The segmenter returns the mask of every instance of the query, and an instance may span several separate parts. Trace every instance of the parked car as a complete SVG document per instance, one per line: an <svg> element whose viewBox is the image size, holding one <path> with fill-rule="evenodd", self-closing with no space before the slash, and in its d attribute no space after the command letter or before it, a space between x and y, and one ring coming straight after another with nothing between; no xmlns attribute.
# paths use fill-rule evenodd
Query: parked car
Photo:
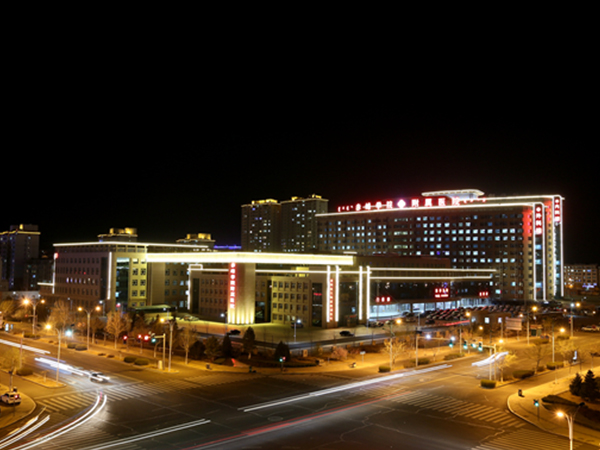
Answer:
<svg viewBox="0 0 600 450"><path fill-rule="evenodd" d="M240 335L241 333L241 331L237 329L232 329L234 330L229 330L228 334L233 335Z"/></svg>
<svg viewBox="0 0 600 450"><path fill-rule="evenodd" d="M600 327L599 327L596 325L592 325L590 326L585 326L581 328L582 331L599 332L600 332Z"/></svg>
<svg viewBox="0 0 600 450"><path fill-rule="evenodd" d="M351 332L347 330L344 330L340 332L340 335L346 337L348 337L353 336L353 332L352 334Z"/></svg>
<svg viewBox="0 0 600 450"><path fill-rule="evenodd" d="M1 399L3 403L9 404L16 405L21 403L21 398L19 393L14 388L13 392L6 392L6 393L2 395Z"/></svg>

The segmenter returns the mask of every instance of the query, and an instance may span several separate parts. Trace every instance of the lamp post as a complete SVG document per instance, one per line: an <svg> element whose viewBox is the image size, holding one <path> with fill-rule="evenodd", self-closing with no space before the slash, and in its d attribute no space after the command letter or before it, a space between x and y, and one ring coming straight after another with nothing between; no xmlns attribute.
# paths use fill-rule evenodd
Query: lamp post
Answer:
<svg viewBox="0 0 600 450"><path fill-rule="evenodd" d="M569 433L570 449L571 450L573 450L573 432L574 420L577 413L580 407L585 405L584 401L577 406L577 407L575 411L572 415L564 413L565 412L559 411L558 410L557 415L560 419L564 417L567 421Z"/></svg>
<svg viewBox="0 0 600 450"><path fill-rule="evenodd" d="M23 302L25 305L29 305L31 303L33 309L32 330L32 335L35 335L36 321L37 317L36 312L37 305L39 301L35 300L24 299ZM45 299L44 301L42 298L41 303L45 303Z"/></svg>
<svg viewBox="0 0 600 450"><path fill-rule="evenodd" d="M55 330L58 335L58 347L57 356L56 377L56 382L60 381L59 380L59 373L60 361L61 341L61 333L60 329L54 327L54 332ZM51 324L47 324L45 328L50 331L52 328Z"/></svg>
<svg viewBox="0 0 600 450"><path fill-rule="evenodd" d="M169 326L170 333L169 342L169 351L168 368L169 373L171 370L171 363L173 332L173 320L169 317L168 313L167 319ZM162 322L165 322L165 319L161 319ZM165 349L163 345L163 355ZM164 355L163 358L164 360Z"/></svg>
<svg viewBox="0 0 600 450"><path fill-rule="evenodd" d="M580 305L580 303L571 303L570 325L570 335L572 339L573 337L573 321L574 323L573 307L575 306L578 308Z"/></svg>
<svg viewBox="0 0 600 450"><path fill-rule="evenodd" d="M87 315L87 349L89 352L89 338L90 322L91 312L92 314L93 310L90 310L80 307L78 309L81 313L81 311L85 311ZM100 310L100 306L96 306L94 310L99 312Z"/></svg>

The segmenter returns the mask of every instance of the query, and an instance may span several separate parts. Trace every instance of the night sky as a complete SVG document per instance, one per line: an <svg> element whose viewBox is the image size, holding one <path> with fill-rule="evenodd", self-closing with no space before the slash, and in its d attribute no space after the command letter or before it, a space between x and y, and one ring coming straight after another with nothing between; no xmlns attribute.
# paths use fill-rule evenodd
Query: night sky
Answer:
<svg viewBox="0 0 600 450"><path fill-rule="evenodd" d="M124 68L91 64L88 60L77 74L60 72L40 79L28 74L11 109L3 152L1 230L15 223L39 224L44 247L57 243L95 240L112 227L135 227L142 242L173 242L189 233L210 233L219 245L240 244L240 205L268 197L280 200L316 194L328 199L331 210L342 204L409 197L430 190L475 188L488 195L563 194L566 263L600 263L600 240L598 230L598 169L597 118L590 114L587 79L575 67L569 77L498 67L488 61L487 66L448 75L448 66L407 77L350 76L342 71L326 75L303 68L287 79L292 63L276 72L242 66L226 73L205 73L182 65L156 72L133 70L134 62ZM485 77L493 68L494 78Z"/></svg>

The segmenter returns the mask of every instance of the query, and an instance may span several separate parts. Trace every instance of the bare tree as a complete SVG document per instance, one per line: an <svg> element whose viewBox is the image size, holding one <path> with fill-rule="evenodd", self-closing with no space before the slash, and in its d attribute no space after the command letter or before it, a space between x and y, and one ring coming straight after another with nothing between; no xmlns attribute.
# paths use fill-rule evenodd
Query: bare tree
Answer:
<svg viewBox="0 0 600 450"><path fill-rule="evenodd" d="M185 350L185 364L188 365L188 356L191 346L195 343L197 339L196 330L195 325L190 327L183 327L182 331L178 334L178 342L179 346Z"/></svg>
<svg viewBox="0 0 600 450"><path fill-rule="evenodd" d="M384 341L386 351L390 356L390 369L392 369L396 361L396 359L406 352L409 347L409 342L405 339L394 337Z"/></svg>
<svg viewBox="0 0 600 450"><path fill-rule="evenodd" d="M121 333L127 330L129 325L127 320L118 313L113 311L108 313L107 320L106 331L114 336L114 348L117 349L117 341Z"/></svg>
<svg viewBox="0 0 600 450"><path fill-rule="evenodd" d="M13 376L16 370L20 368L21 364L21 360L19 348L11 347L2 353L2 367L8 370L10 377L10 381L9 392L12 392L13 388Z"/></svg>
<svg viewBox="0 0 600 450"><path fill-rule="evenodd" d="M542 360L548 356L551 352L551 346L546 342L537 341L539 342L536 342L525 350L524 355L529 359L533 360L535 363L535 372L537 373L539 369Z"/></svg>

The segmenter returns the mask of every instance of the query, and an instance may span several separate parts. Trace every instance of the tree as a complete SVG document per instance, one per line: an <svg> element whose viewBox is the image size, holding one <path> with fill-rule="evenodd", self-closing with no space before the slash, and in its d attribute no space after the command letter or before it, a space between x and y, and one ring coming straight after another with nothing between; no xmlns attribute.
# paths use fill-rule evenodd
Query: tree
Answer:
<svg viewBox="0 0 600 450"><path fill-rule="evenodd" d="M13 376L16 370L20 368L22 363L21 359L21 355L20 350L14 347L11 347L7 350L2 353L3 358L2 363L2 367L6 369L9 372L10 378L9 392L12 392L13 388Z"/></svg>
<svg viewBox="0 0 600 450"><path fill-rule="evenodd" d="M598 386L596 378L594 374L591 370L588 370L581 386L580 395L583 398L593 402L600 397L600 389Z"/></svg>
<svg viewBox="0 0 600 450"><path fill-rule="evenodd" d="M244 352L249 354L248 355L249 360L255 347L256 338L255 333L252 327L248 327L245 332L242 341L242 347Z"/></svg>
<svg viewBox="0 0 600 450"><path fill-rule="evenodd" d="M581 391L583 382L582 378L579 373L577 373L574 378L571 382L569 386L570 393L573 395L580 396Z"/></svg>
<svg viewBox="0 0 600 450"><path fill-rule="evenodd" d="M505 369L512 365L515 361L517 357L515 353L513 352L508 352L504 357L496 361L497 366L500 371L500 381L503 382L503 377ZM504 351L503 349L499 349L499 352Z"/></svg>
<svg viewBox="0 0 600 450"><path fill-rule="evenodd" d="M210 359L212 362L220 354L221 348L221 343L215 336L211 336L204 340L205 351L204 352Z"/></svg>
<svg viewBox="0 0 600 450"><path fill-rule="evenodd" d="M542 360L548 356L551 352L551 348L547 342L539 341L534 343L534 345L529 347L525 350L524 355L535 362L535 372L537 373L539 369Z"/></svg>
<svg viewBox="0 0 600 450"><path fill-rule="evenodd" d="M51 312L48 318L48 323L52 325L52 327L62 333L72 322L72 315L70 309L69 304L63 300L57 300L51 308Z"/></svg>
<svg viewBox="0 0 600 450"><path fill-rule="evenodd" d="M409 347L409 342L405 339L396 338L385 339L384 343L386 351L390 356L390 369L392 369L396 361L396 359L406 352Z"/></svg>
<svg viewBox="0 0 600 450"><path fill-rule="evenodd" d="M221 350L223 355L227 357L232 357L233 355L233 348L229 334L225 334L225 335L222 342L222 346Z"/></svg>
<svg viewBox="0 0 600 450"><path fill-rule="evenodd" d="M204 343L200 340L195 340L193 344L191 345L189 353L189 357L192 359L196 360L200 360L205 353L205 347Z"/></svg>
<svg viewBox="0 0 600 450"><path fill-rule="evenodd" d="M121 333L128 330L128 321L117 312L111 311L107 317L106 331L114 336L114 348L117 349L117 341Z"/></svg>
<svg viewBox="0 0 600 450"><path fill-rule="evenodd" d="M191 346L197 341L196 336L196 332L195 327L184 327L182 331L179 334L178 338L178 342L179 346L183 348L186 354L185 359L185 364L188 364L188 356Z"/></svg>
<svg viewBox="0 0 600 450"><path fill-rule="evenodd" d="M281 341L280 341L276 348L274 356L276 361L280 361L280 358L285 358L286 361L289 361L291 356L289 346Z"/></svg>

